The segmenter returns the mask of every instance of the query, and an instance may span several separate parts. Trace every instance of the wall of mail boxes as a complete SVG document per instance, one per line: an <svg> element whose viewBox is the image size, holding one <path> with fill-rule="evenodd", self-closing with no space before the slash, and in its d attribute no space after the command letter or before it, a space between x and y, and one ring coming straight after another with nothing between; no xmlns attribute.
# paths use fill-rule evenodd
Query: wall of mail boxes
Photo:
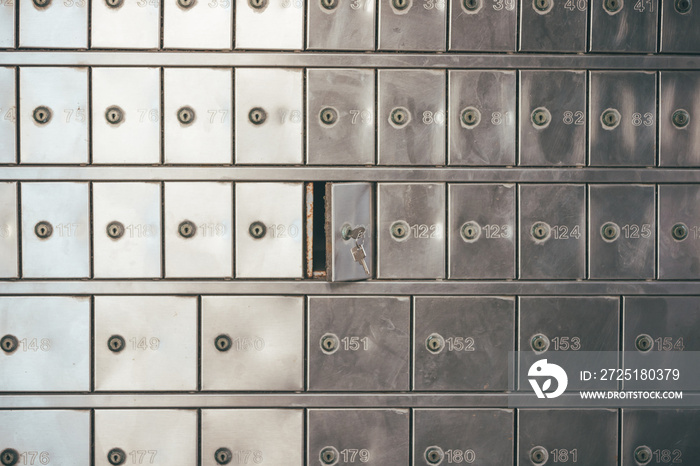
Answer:
<svg viewBox="0 0 700 466"><path fill-rule="evenodd" d="M168 68L0 67L0 164L105 164L290 165L487 166L700 167L700 72L664 71L504 70L233 68Z"/></svg>

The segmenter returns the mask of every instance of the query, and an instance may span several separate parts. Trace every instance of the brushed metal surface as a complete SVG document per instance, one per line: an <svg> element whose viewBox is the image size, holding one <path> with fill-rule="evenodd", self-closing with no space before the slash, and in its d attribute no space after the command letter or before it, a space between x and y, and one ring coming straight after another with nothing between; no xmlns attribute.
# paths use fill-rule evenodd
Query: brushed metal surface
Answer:
<svg viewBox="0 0 700 466"><path fill-rule="evenodd" d="M0 163L16 163L17 159L16 123L17 117L16 69L11 67L1 67L0 73ZM5 10L0 8L0 16Z"/></svg>

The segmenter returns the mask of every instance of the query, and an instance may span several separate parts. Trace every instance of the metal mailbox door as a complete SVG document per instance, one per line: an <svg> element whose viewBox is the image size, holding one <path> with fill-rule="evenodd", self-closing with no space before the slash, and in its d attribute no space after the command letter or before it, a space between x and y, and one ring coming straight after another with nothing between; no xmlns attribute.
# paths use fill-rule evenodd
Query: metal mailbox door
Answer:
<svg viewBox="0 0 700 466"><path fill-rule="evenodd" d="M86 278L90 276L90 245L89 192L88 183L59 182L55 183L21 183L22 253L22 271L24 277L39 278Z"/></svg>
<svg viewBox="0 0 700 466"><path fill-rule="evenodd" d="M378 278L395 278L416 279L443 278L445 273L445 185L437 183L379 183L377 188L378 204L377 240L378 262Z"/></svg>
<svg viewBox="0 0 700 466"><path fill-rule="evenodd" d="M515 298L445 297L414 297L414 385L414 390L439 391L504 391L514 388L509 386L509 352L514 351L515 321Z"/></svg>
<svg viewBox="0 0 700 466"><path fill-rule="evenodd" d="M661 37L660 49L661 53L696 53L700 52L700 23L697 9L692 9L693 3L690 1L679 0L662 2L662 14Z"/></svg>
<svg viewBox="0 0 700 466"><path fill-rule="evenodd" d="M658 279L700 279L700 185L658 185L659 208L658 255Z"/></svg>
<svg viewBox="0 0 700 466"><path fill-rule="evenodd" d="M309 0L307 18L307 50L346 50L373 51L375 47L375 18L376 0Z"/></svg>
<svg viewBox="0 0 700 466"><path fill-rule="evenodd" d="M320 297L310 296L308 302L308 389L314 391L407 391L409 387L410 318L410 301L408 297Z"/></svg>
<svg viewBox="0 0 700 466"><path fill-rule="evenodd" d="M584 53L586 48L587 32L588 2L584 0L523 0L521 5L520 18L520 52L573 52Z"/></svg>
<svg viewBox="0 0 700 466"><path fill-rule="evenodd" d="M232 69L201 69L164 69L164 91L165 163L229 164L232 162L231 149L233 143L232 126Z"/></svg>
<svg viewBox="0 0 700 466"><path fill-rule="evenodd" d="M442 0L379 0L379 31L378 50L383 51L444 51L446 47L446 1Z"/></svg>
<svg viewBox="0 0 700 466"><path fill-rule="evenodd" d="M93 186L93 211L94 277L99 278L161 278L161 183L103 183L95 182Z"/></svg>
<svg viewBox="0 0 700 466"><path fill-rule="evenodd" d="M652 410L622 409L622 449L621 453L623 466L638 466L642 464L656 465L661 464L695 464L700 462L700 411L692 409L684 410Z"/></svg>
<svg viewBox="0 0 700 466"><path fill-rule="evenodd" d="M661 71L660 76L659 107L659 165L669 167L695 167L700 166L700 117L700 76L699 72L683 72Z"/></svg>
<svg viewBox="0 0 700 466"><path fill-rule="evenodd" d="M4 452L8 449L14 450L18 464L37 465L51 464L53 466L91 466L91 423L89 410L1 410L0 415L0 451Z"/></svg>
<svg viewBox="0 0 700 466"><path fill-rule="evenodd" d="M589 277L593 279L654 279L655 261L655 189L654 185L589 185Z"/></svg>
<svg viewBox="0 0 700 466"><path fill-rule="evenodd" d="M20 0L19 5L19 47L24 48L80 49L88 48L88 13L87 0L71 0L55 1L35 0Z"/></svg>
<svg viewBox="0 0 700 466"><path fill-rule="evenodd" d="M95 409L94 439L95 466L111 466L125 464L149 464L159 466L190 466L197 463L198 418L196 410L150 409L111 410Z"/></svg>
<svg viewBox="0 0 700 466"><path fill-rule="evenodd" d="M267 466L302 466L304 455L304 417L302 409L203 409L202 413L201 428L201 466L218 466L229 462L233 465L252 464L263 464Z"/></svg>
<svg viewBox="0 0 700 466"><path fill-rule="evenodd" d="M513 465L514 444L514 411L505 409L413 409L413 466L444 464Z"/></svg>
<svg viewBox="0 0 700 466"><path fill-rule="evenodd" d="M655 0L634 0L626 2L622 0L595 0L591 2L591 16L590 51L595 52L626 52L655 53L657 49L657 41L659 14L659 2Z"/></svg>
<svg viewBox="0 0 700 466"><path fill-rule="evenodd" d="M486 0L459 0L450 2L449 45L449 51L511 52L516 51L517 5L516 0L496 0L492 3Z"/></svg>
<svg viewBox="0 0 700 466"><path fill-rule="evenodd" d="M449 279L515 279L515 237L516 215L515 185L479 184L448 184L449 225Z"/></svg>
<svg viewBox="0 0 700 466"><path fill-rule="evenodd" d="M301 50L303 46L304 24L304 14L305 0L234 0L236 5L236 39L235 48L255 50L263 49L286 50Z"/></svg>
<svg viewBox="0 0 700 466"><path fill-rule="evenodd" d="M236 278L301 278L303 270L303 230L302 217L304 206L303 195L304 189L302 183L236 183L236 240L235 244L236 258Z"/></svg>
<svg viewBox="0 0 700 466"><path fill-rule="evenodd" d="M11 164L16 163L17 159L16 128L17 113L16 100L16 69L11 67L0 67L0 164ZM2 14L5 10L4 6L0 4L0 25L2 21Z"/></svg>
<svg viewBox="0 0 700 466"><path fill-rule="evenodd" d="M0 259L0 277L5 278L17 278L19 273L18 240L18 236L17 183L10 183L2 182L0 185L0 199L4 200L0 205Z"/></svg>
<svg viewBox="0 0 700 466"><path fill-rule="evenodd" d="M618 464L618 411L610 409L584 409L550 410L522 409L518 412L517 428L518 432L518 465L575 463L602 466L614 466ZM540 460L543 456L545 460L538 463L533 459Z"/></svg>
<svg viewBox="0 0 700 466"><path fill-rule="evenodd" d="M192 391L197 389L197 299L193 297L143 296L96 296L94 314L95 376L95 391Z"/></svg>
<svg viewBox="0 0 700 466"><path fill-rule="evenodd" d="M582 166L586 164L586 71L520 71L520 144L519 165L524 166Z"/></svg>
<svg viewBox="0 0 700 466"><path fill-rule="evenodd" d="M14 48L15 44L15 27L16 7L14 1L5 1L0 7L0 48Z"/></svg>
<svg viewBox="0 0 700 466"><path fill-rule="evenodd" d="M656 74L652 72L590 72L589 150L590 166L654 166L656 158Z"/></svg>
<svg viewBox="0 0 700 466"><path fill-rule="evenodd" d="M20 69L20 163L51 164L88 164L88 68L54 68L30 67ZM23 5L30 2L22 1Z"/></svg>
<svg viewBox="0 0 700 466"><path fill-rule="evenodd" d="M246 297L242 296L204 296L202 302L202 390L232 390L303 391L304 342L304 301L302 297L279 296Z"/></svg>
<svg viewBox="0 0 700 466"><path fill-rule="evenodd" d="M268 69L236 68L235 73L235 90L236 108L235 129L236 133L235 148L235 160L237 164L303 164L303 69Z"/></svg>
<svg viewBox="0 0 700 466"><path fill-rule="evenodd" d="M233 0L209 0L200 2L188 0L163 0L163 46L167 49L208 49L231 50L233 43ZM210 90L215 88L211 85Z"/></svg>
<svg viewBox="0 0 700 466"><path fill-rule="evenodd" d="M307 106L308 110L306 118L308 135L306 139L308 164L333 165L362 165L375 164L375 71L356 69L308 69L307 74Z"/></svg>
<svg viewBox="0 0 700 466"><path fill-rule="evenodd" d="M327 269L327 276L330 281L342 281L365 280L372 277L374 269L374 202L372 185L368 183L327 183L325 197L326 209L326 241L330 248L326 253ZM364 252L364 260L367 270L363 267L362 262L355 260L355 250L359 244ZM359 237L359 228L363 228L362 238Z"/></svg>
<svg viewBox="0 0 700 466"><path fill-rule="evenodd" d="M92 68L92 162L96 164L158 164L161 160L161 136L160 85L161 73L159 68Z"/></svg>
<svg viewBox="0 0 700 466"><path fill-rule="evenodd" d="M364 464L368 466L405 466L410 464L409 456L409 431L410 415L408 409L362 409L358 410L344 409L308 409L308 466L321 466L333 464Z"/></svg>
<svg viewBox="0 0 700 466"><path fill-rule="evenodd" d="M91 3L91 48L146 49L158 49L160 44L160 0L96 0Z"/></svg>
<svg viewBox="0 0 700 466"><path fill-rule="evenodd" d="M586 225L585 209L586 203L584 185L524 185L520 185L520 230L519 234L520 278L527 279L580 279L585 277Z"/></svg>
<svg viewBox="0 0 700 466"><path fill-rule="evenodd" d="M378 76L378 161L378 165L445 165L446 105L446 76L444 71L424 70L378 70Z"/></svg>
<svg viewBox="0 0 700 466"><path fill-rule="evenodd" d="M164 187L164 204L165 276L169 278L204 277L231 277L233 273L233 185L228 182L165 182Z"/></svg>
<svg viewBox="0 0 700 466"><path fill-rule="evenodd" d="M626 296L624 300L624 350L632 352L637 351L646 352L651 351L668 353L670 361L673 357L673 353L683 351L689 352L700 351L700 344L697 340L696 336L700 330L700 298L694 296L690 297L638 297Z"/></svg>
<svg viewBox="0 0 700 466"><path fill-rule="evenodd" d="M448 74L449 78L449 109L450 121L448 135L449 143L448 165L515 165L516 73L513 71L474 71L450 70Z"/></svg>
<svg viewBox="0 0 700 466"><path fill-rule="evenodd" d="M90 300L86 297L1 297L0 302L0 321L2 325L0 332L0 391L17 392L52 392L81 391L86 392L90 390Z"/></svg>

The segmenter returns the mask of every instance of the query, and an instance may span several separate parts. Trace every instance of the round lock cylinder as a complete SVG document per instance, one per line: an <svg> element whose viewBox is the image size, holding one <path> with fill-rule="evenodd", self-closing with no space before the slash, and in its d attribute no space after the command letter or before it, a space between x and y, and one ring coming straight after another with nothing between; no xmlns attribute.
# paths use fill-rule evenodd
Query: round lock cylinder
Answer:
<svg viewBox="0 0 700 466"><path fill-rule="evenodd" d="M0 348L4 353L10 354L16 351L19 345L18 339L14 336L9 334L4 336L0 340Z"/></svg>
<svg viewBox="0 0 700 466"><path fill-rule="evenodd" d="M534 109L531 115L531 119L533 126L537 129L544 129L550 124L551 120L551 114L547 109L543 107L538 108Z"/></svg>
<svg viewBox="0 0 700 466"><path fill-rule="evenodd" d="M225 465L231 462L233 456L231 450L227 448L224 447L217 449L214 455L216 463L221 465Z"/></svg>
<svg viewBox="0 0 700 466"><path fill-rule="evenodd" d="M530 345L533 351L540 353L547 351L550 345L549 338L542 334L537 334L532 337L530 341Z"/></svg>
<svg viewBox="0 0 700 466"><path fill-rule="evenodd" d="M48 7L51 3L51 0L33 0L33 4L38 8L44 8Z"/></svg>
<svg viewBox="0 0 700 466"><path fill-rule="evenodd" d="M320 0L321 7L328 11L334 10L338 7L339 0Z"/></svg>
<svg viewBox="0 0 700 466"><path fill-rule="evenodd" d="M406 126L409 122L411 118L410 117L410 112L406 108L398 107L393 109L390 113L390 124L395 127L398 128Z"/></svg>
<svg viewBox="0 0 700 466"><path fill-rule="evenodd" d="M107 108L105 112L105 117L107 122L111 125L118 125L124 121L124 112L120 107L116 106L112 106Z"/></svg>
<svg viewBox="0 0 700 466"><path fill-rule="evenodd" d="M532 225L531 231L531 235L535 240L539 241L543 241L548 239L550 235L551 231L550 227L547 223L543 222L537 222Z"/></svg>
<svg viewBox="0 0 700 466"><path fill-rule="evenodd" d="M601 123L604 129L611 130L615 128L620 124L621 116L618 110L614 109L606 109L601 115Z"/></svg>
<svg viewBox="0 0 700 466"><path fill-rule="evenodd" d="M438 465L443 461L444 457L444 452L440 447L436 446L431 446L426 449L425 454L425 459L428 464L434 465Z"/></svg>
<svg viewBox="0 0 700 466"><path fill-rule="evenodd" d="M468 13L474 13L480 10L481 6L482 5L481 0L462 0L462 8Z"/></svg>
<svg viewBox="0 0 700 466"><path fill-rule="evenodd" d="M49 123L52 117L52 111L48 107L44 106L38 106L33 112L33 118L36 123L42 125ZM48 6L48 1L47 4Z"/></svg>
<svg viewBox="0 0 700 466"><path fill-rule="evenodd" d="M679 129L685 128L689 124L690 118L689 114L686 110L680 109L674 112L672 116L672 122L675 127Z"/></svg>
<svg viewBox="0 0 700 466"><path fill-rule="evenodd" d="M120 239L124 235L125 231L125 227L121 222L117 221L113 221L108 224L106 228L106 232L109 237L113 239Z"/></svg>
<svg viewBox="0 0 700 466"><path fill-rule="evenodd" d="M672 237L677 241L681 241L685 240L688 236L689 232L687 225L683 223L678 223L672 227Z"/></svg>
<svg viewBox="0 0 700 466"><path fill-rule="evenodd" d="M646 465L651 461L652 457L652 452L650 448L646 446L640 446L635 449L634 454L634 458L637 464L642 465Z"/></svg>
<svg viewBox="0 0 700 466"><path fill-rule="evenodd" d="M439 353L444 349L445 343L444 338L440 335L436 333L432 333L434 334L429 335L425 342L426 348L430 352L435 354Z"/></svg>
<svg viewBox="0 0 700 466"><path fill-rule="evenodd" d="M692 0L675 0L674 3L674 9L680 14L686 14L690 12L692 8Z"/></svg>
<svg viewBox="0 0 700 466"><path fill-rule="evenodd" d="M614 14L619 12L622 9L623 5L623 0L604 0L603 5L604 10L610 14Z"/></svg>
<svg viewBox="0 0 700 466"><path fill-rule="evenodd" d="M533 448L530 452L530 459L532 463L536 465L540 465L545 464L548 460L548 453L546 449L540 446L538 446Z"/></svg>
<svg viewBox="0 0 700 466"><path fill-rule="evenodd" d="M463 109L460 115L460 122L463 127L470 129L475 127L479 125L481 118L480 112L477 108L473 107L467 107Z"/></svg>
<svg viewBox="0 0 700 466"><path fill-rule="evenodd" d="M215 348L221 352L225 352L229 350L232 345L232 340L228 335L222 334L215 338ZM220 464L225 464L224 462Z"/></svg>
<svg viewBox="0 0 700 466"><path fill-rule="evenodd" d="M323 352L327 354L331 354L338 350L340 343L340 339L334 334L330 333L322 336L320 340L320 345Z"/></svg>
<svg viewBox="0 0 700 466"><path fill-rule="evenodd" d="M549 12L552 8L552 0L533 0L533 7L536 12L540 14L544 14Z"/></svg>
<svg viewBox="0 0 700 466"><path fill-rule="evenodd" d="M255 239L259 239L263 238L266 234L267 228L263 223L259 221L254 221L249 227L249 234Z"/></svg>
<svg viewBox="0 0 700 466"><path fill-rule="evenodd" d="M250 6L254 9L258 10L263 9L268 5L268 0L249 0L248 2Z"/></svg>
<svg viewBox="0 0 700 466"><path fill-rule="evenodd" d="M179 7L184 9L188 9L195 5L196 1L197 0L176 0Z"/></svg>
<svg viewBox="0 0 700 466"><path fill-rule="evenodd" d="M610 242L614 241L619 237L620 229L618 225L611 222L609 222L604 224L601 228L601 236L606 242Z"/></svg>
<svg viewBox="0 0 700 466"><path fill-rule="evenodd" d="M408 9L411 5L411 0L391 0L391 4L394 9L398 11L404 11Z"/></svg>
<svg viewBox="0 0 700 466"><path fill-rule="evenodd" d="M640 334L635 340L635 346L638 351L642 352L646 352L650 351L653 347L654 342L650 335L644 334Z"/></svg>
<svg viewBox="0 0 700 466"><path fill-rule="evenodd" d="M255 107L249 111L248 118L251 123L255 125L260 125L264 124L267 118L267 112L263 109L259 107Z"/></svg>
<svg viewBox="0 0 700 466"><path fill-rule="evenodd" d="M464 241L469 242L473 242L477 240L480 236L481 232L481 227L477 223L473 221L465 222L460 229L460 235Z"/></svg>
<svg viewBox="0 0 700 466"><path fill-rule="evenodd" d="M111 8L116 9L120 8L123 5L124 1L125 0L105 0L106 5Z"/></svg>
<svg viewBox="0 0 700 466"><path fill-rule="evenodd" d="M35 226L34 231L36 236L41 239L47 239L52 236L53 228L51 224L47 221L39 221Z"/></svg>
<svg viewBox="0 0 700 466"><path fill-rule="evenodd" d="M398 241L402 241L408 238L410 230L409 226L406 222L402 221L398 221L391 224L390 231L391 235L394 239Z"/></svg>
<svg viewBox="0 0 700 466"><path fill-rule="evenodd" d="M124 349L126 345L125 340L122 336L118 335L112 335L108 340L107 345L109 350L115 353L119 353Z"/></svg>
<svg viewBox="0 0 700 466"><path fill-rule="evenodd" d="M339 454L336 448L332 447L325 447L320 451L319 458L322 464L331 466L337 464L339 460Z"/></svg>
<svg viewBox="0 0 700 466"><path fill-rule="evenodd" d="M338 120L338 114L337 110L331 107L326 107L321 110L319 116L321 123L326 126L333 126ZM328 0L326 1L332 1ZM331 0L334 1L336 0Z"/></svg>
<svg viewBox="0 0 700 466"><path fill-rule="evenodd" d="M0 463L5 466L12 466L16 465L19 461L19 453L17 450L10 448L5 448L0 454Z"/></svg>
<svg viewBox="0 0 700 466"><path fill-rule="evenodd" d="M188 239L194 237L197 229L195 225L192 221L186 220L179 224L178 229L178 234L183 238Z"/></svg>
<svg viewBox="0 0 700 466"><path fill-rule="evenodd" d="M191 107L185 106L180 108L177 112L177 118L180 123L185 126L191 125L194 121L196 117L195 112Z"/></svg>
<svg viewBox="0 0 700 466"><path fill-rule="evenodd" d="M114 448L109 451L107 456L109 463L115 466L119 466L126 462L126 455L125 451L120 448Z"/></svg>

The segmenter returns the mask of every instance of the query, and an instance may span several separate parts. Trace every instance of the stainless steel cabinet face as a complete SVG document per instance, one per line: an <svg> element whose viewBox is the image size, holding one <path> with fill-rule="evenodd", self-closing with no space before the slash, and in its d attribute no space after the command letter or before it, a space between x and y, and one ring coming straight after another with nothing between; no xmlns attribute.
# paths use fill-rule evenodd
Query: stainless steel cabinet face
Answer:
<svg viewBox="0 0 700 466"><path fill-rule="evenodd" d="M624 350L632 352L639 351L667 352L671 363L676 352L682 351L689 352L700 351L700 344L696 337L700 329L700 298L696 297L624 297ZM644 344L644 339L650 344L648 350Z"/></svg>
<svg viewBox="0 0 700 466"><path fill-rule="evenodd" d="M655 187L650 185L590 185L589 190L589 277L593 279L654 279L655 245Z"/></svg>
<svg viewBox="0 0 700 466"><path fill-rule="evenodd" d="M86 0L45 1L39 0L20 0L19 5L19 47L24 47L62 49L75 49L88 48L88 9Z"/></svg>
<svg viewBox="0 0 700 466"><path fill-rule="evenodd" d="M662 2L662 15L661 38L660 48L662 53L696 53L700 52L700 22L697 9L693 10L693 5L692 1L680 1Z"/></svg>
<svg viewBox="0 0 700 466"><path fill-rule="evenodd" d="M591 4L591 27L590 50L594 52L634 52L655 53L657 48L658 15L659 2L655 0L593 0ZM685 27L676 31L685 30Z"/></svg>
<svg viewBox="0 0 700 466"><path fill-rule="evenodd" d="M302 297L269 296L265 297L202 297L202 390L264 390L268 391L291 390L303 390L303 365L304 303Z"/></svg>
<svg viewBox="0 0 700 466"><path fill-rule="evenodd" d="M303 164L303 71L299 69L254 69L236 68L235 75L236 120L235 158L236 164Z"/></svg>
<svg viewBox="0 0 700 466"><path fill-rule="evenodd" d="M463 184L449 184L448 190L449 196L449 278L466 279L515 279L515 234L516 218L515 185Z"/></svg>
<svg viewBox="0 0 700 466"><path fill-rule="evenodd" d="M378 231L377 235L378 267L378 278L414 278L425 279L443 278L445 273L445 185L436 183L410 183L406 184L390 183L378 183Z"/></svg>
<svg viewBox="0 0 700 466"><path fill-rule="evenodd" d="M514 52L516 48L517 4L516 0L493 0L493 4L487 0L454 0L450 2L449 50L454 51Z"/></svg>
<svg viewBox="0 0 700 466"><path fill-rule="evenodd" d="M446 1L442 0L379 0L379 38L378 49L383 51L388 50L415 51L444 51L446 46Z"/></svg>
<svg viewBox="0 0 700 466"><path fill-rule="evenodd" d="M409 390L410 302L408 297L308 297L308 364L309 390L336 391L383 391L387 390L404 391Z"/></svg>
<svg viewBox="0 0 700 466"><path fill-rule="evenodd" d="M660 76L659 119L659 165L671 167L684 166L700 166L700 72L679 72L661 71ZM700 27L694 30L700 31Z"/></svg>
<svg viewBox="0 0 700 466"><path fill-rule="evenodd" d="M0 7L0 48L14 48L15 44L15 18L16 14L15 11L16 5L14 1L10 2L5 1Z"/></svg>
<svg viewBox="0 0 700 466"><path fill-rule="evenodd" d="M332 464L352 464L351 458L355 459L354 463L372 466L404 466L409 464L409 409L363 409L359 410L343 409L328 410L310 409L308 413L308 464L314 466ZM331 463L330 459L337 459L337 463Z"/></svg>
<svg viewBox="0 0 700 466"><path fill-rule="evenodd" d="M585 275L586 228L585 205L585 185L524 185L519 185L520 193L520 225L519 229L520 279L582 279Z"/></svg>
<svg viewBox="0 0 700 466"><path fill-rule="evenodd" d="M307 31L307 48L319 50L360 50L373 51L375 47L375 16L376 0L308 0Z"/></svg>
<svg viewBox="0 0 700 466"><path fill-rule="evenodd" d="M658 189L659 203L658 274L660 279L700 279L700 185L660 185Z"/></svg>
<svg viewBox="0 0 700 466"><path fill-rule="evenodd" d="M587 19L588 4L587 0L523 0L521 5L520 24L520 51L535 52L585 52L586 46Z"/></svg>
<svg viewBox="0 0 700 466"><path fill-rule="evenodd" d="M375 70L345 69L336 70L328 69L308 69L307 74L307 160L309 164L334 165L358 165L373 164L375 160Z"/></svg>
<svg viewBox="0 0 700 466"><path fill-rule="evenodd" d="M160 42L160 0L96 0L91 3L91 48L158 49Z"/></svg>
<svg viewBox="0 0 700 466"><path fill-rule="evenodd" d="M266 49L299 50L303 49L303 33L305 0L234 0L236 7L236 30L235 49Z"/></svg>
<svg viewBox="0 0 700 466"><path fill-rule="evenodd" d="M622 414L622 466L639 466L640 462L634 457L638 455L650 455L650 463L640 463L653 465L662 464L697 464L700 460L700 411L692 409L686 410L645 410L623 409Z"/></svg>
<svg viewBox="0 0 700 466"><path fill-rule="evenodd" d="M19 264L18 251L18 240L17 183L11 182L0 183L0 197L3 201L0 206L0 278L14 278L18 277Z"/></svg>
<svg viewBox="0 0 700 466"><path fill-rule="evenodd" d="M95 389L99 391L138 391L145 390L174 391L197 390L197 299L192 297L144 296L96 296L94 313L95 377Z"/></svg>
<svg viewBox="0 0 700 466"><path fill-rule="evenodd" d="M93 211L94 277L99 278L159 278L161 274L161 192L160 183L93 183Z"/></svg>
<svg viewBox="0 0 700 466"><path fill-rule="evenodd" d="M379 165L443 165L445 161L446 102L445 93L445 72L428 70L379 70L378 113L378 142L379 146L378 161Z"/></svg>
<svg viewBox="0 0 700 466"><path fill-rule="evenodd" d="M273 466L301 466L303 461L304 422L303 410L285 409L203 409L202 414L202 455L201 462L202 466L218 466L228 459L232 465L246 464L261 464Z"/></svg>
<svg viewBox="0 0 700 466"><path fill-rule="evenodd" d="M519 165L545 166L550 165L573 166L586 165L586 71L520 71L520 144Z"/></svg>
<svg viewBox="0 0 700 466"><path fill-rule="evenodd" d="M608 466L618 465L618 410L594 409L547 410L523 409L518 412L518 465L533 465L533 455L543 455L546 459L541 464L551 464L571 462L575 456L577 464Z"/></svg>
<svg viewBox="0 0 700 466"><path fill-rule="evenodd" d="M232 71L228 69L164 69L164 93L165 163L206 163L229 164L233 161L231 151L232 145Z"/></svg>
<svg viewBox="0 0 700 466"><path fill-rule="evenodd" d="M22 163L34 163L49 164L62 163L83 164L88 162L88 68L20 68L20 159ZM22 6L30 2L23 1Z"/></svg>
<svg viewBox="0 0 700 466"><path fill-rule="evenodd" d="M219 49L228 50L232 48L233 36L233 0L208 0L199 2L186 0L164 0L163 11L163 46L167 48L188 49Z"/></svg>
<svg viewBox="0 0 700 466"><path fill-rule="evenodd" d="M231 277L233 273L233 238L232 233L233 189L231 183L219 182L194 182L190 183L166 182L164 186L165 276L169 278L178 277Z"/></svg>
<svg viewBox="0 0 700 466"><path fill-rule="evenodd" d="M92 68L92 162L98 164L104 163L155 164L160 162L161 139L160 82L161 74L159 68Z"/></svg>
<svg viewBox="0 0 700 466"><path fill-rule="evenodd" d="M413 465L457 464L509 465L513 463L514 432L513 427L513 410L497 409L416 409L412 412L414 417L413 438Z"/></svg>
<svg viewBox="0 0 700 466"><path fill-rule="evenodd" d="M590 72L590 79L589 150L590 166L655 166L656 136L656 74L652 72Z"/></svg>
<svg viewBox="0 0 700 466"><path fill-rule="evenodd" d="M56 466L91 466L91 447L90 442L91 432L90 411L64 410L1 410L0 415L0 451L7 449L14 449L19 456L17 464L31 463L33 457L35 465L47 463Z"/></svg>
<svg viewBox="0 0 700 466"><path fill-rule="evenodd" d="M0 321L2 325L0 332L3 342L9 341L9 349L4 343L0 349L0 391L26 391L30 392L51 391L90 391L90 302L88 297L2 297L0 301Z"/></svg>
<svg viewBox="0 0 700 466"><path fill-rule="evenodd" d="M111 466L115 464L146 464L176 466L189 466L197 463L197 410L152 409L148 410L106 410L96 409L95 412L94 441L95 466Z"/></svg>
<svg viewBox="0 0 700 466"><path fill-rule="evenodd" d="M21 183L22 248L22 269L24 277L39 278L87 278L90 274L90 246L89 195L88 183L58 182L60 183Z"/></svg>
<svg viewBox="0 0 700 466"><path fill-rule="evenodd" d="M449 140L449 151L448 164L453 165L515 165L515 136L516 74L512 71L451 71L449 73L449 111L450 119L448 136Z"/></svg>
<svg viewBox="0 0 700 466"><path fill-rule="evenodd" d="M514 351L515 319L515 302L513 298L439 297L416 297L414 303L414 389L432 391L460 391L471 390L480 391L507 390L512 388L509 384L509 352Z"/></svg>
<svg viewBox="0 0 700 466"><path fill-rule="evenodd" d="M236 183L235 189L236 193L236 276L240 278L302 278L303 234L302 215L304 206L303 197L303 183Z"/></svg>
<svg viewBox="0 0 700 466"><path fill-rule="evenodd" d="M16 95L16 72L15 68L7 67L0 67L0 163L5 164L16 163L17 159L16 150L16 122L17 118ZM0 4L0 25L2 20L2 14L4 6Z"/></svg>

